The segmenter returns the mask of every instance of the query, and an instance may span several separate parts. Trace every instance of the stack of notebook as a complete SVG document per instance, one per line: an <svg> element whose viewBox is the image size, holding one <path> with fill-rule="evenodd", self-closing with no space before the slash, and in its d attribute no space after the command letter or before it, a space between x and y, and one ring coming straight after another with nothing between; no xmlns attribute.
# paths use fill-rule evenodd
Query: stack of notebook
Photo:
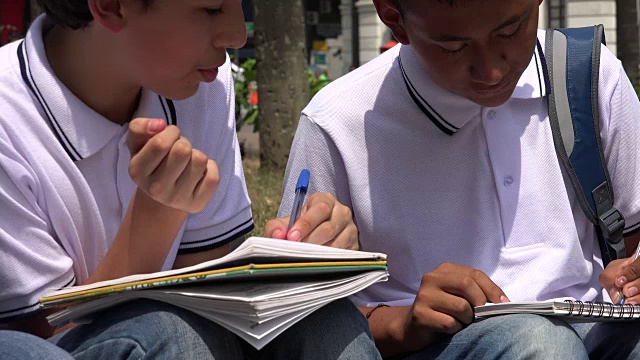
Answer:
<svg viewBox="0 0 640 360"><path fill-rule="evenodd" d="M128 301L143 298L166 302L187 309L213 321L233 332L258 349L263 347L278 335L303 318L329 302L351 295L379 281L385 281L388 277L385 254L331 248L312 244L253 237L248 239L227 256L186 268L150 274L138 275L55 291L40 300L42 307L49 308L58 307L62 310L48 317L50 324L57 326L70 322L80 323L89 321L98 312Z"/></svg>

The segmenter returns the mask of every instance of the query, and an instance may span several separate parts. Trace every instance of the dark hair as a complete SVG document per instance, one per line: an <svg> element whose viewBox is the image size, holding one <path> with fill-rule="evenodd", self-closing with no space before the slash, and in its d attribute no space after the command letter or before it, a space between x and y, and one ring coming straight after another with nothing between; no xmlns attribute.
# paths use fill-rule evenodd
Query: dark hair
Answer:
<svg viewBox="0 0 640 360"><path fill-rule="evenodd" d="M93 21L93 17L90 11L87 0L37 0L37 3L42 7L46 14L54 20L57 24L68 27L75 30L88 26L91 21ZM141 0L145 8L149 7L154 0Z"/></svg>
<svg viewBox="0 0 640 360"><path fill-rule="evenodd" d="M409 0L392 0L397 9L402 13L403 13ZM456 0L438 0L438 2L444 2L448 3L452 7L456 5Z"/></svg>

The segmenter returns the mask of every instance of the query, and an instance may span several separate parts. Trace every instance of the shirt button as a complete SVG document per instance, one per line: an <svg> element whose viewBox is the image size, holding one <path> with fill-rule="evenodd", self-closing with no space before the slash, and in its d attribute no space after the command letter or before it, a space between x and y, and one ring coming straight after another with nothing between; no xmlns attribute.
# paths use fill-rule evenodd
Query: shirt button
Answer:
<svg viewBox="0 0 640 360"><path fill-rule="evenodd" d="M509 186L513 184L513 178L510 176L506 176L503 181L503 182L505 186Z"/></svg>
<svg viewBox="0 0 640 360"><path fill-rule="evenodd" d="M496 116L496 112L493 110L491 110L487 112L487 115L490 120L493 120Z"/></svg>

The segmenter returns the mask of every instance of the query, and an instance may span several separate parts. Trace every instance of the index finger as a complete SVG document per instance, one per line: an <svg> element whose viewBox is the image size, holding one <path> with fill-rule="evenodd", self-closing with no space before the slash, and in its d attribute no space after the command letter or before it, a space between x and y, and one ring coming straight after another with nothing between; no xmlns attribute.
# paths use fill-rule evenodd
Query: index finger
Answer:
<svg viewBox="0 0 640 360"><path fill-rule="evenodd" d="M287 234L287 238L294 241L299 241L307 236L322 223L330 218L332 213L335 202L330 200L329 198L320 194L313 194L309 198L304 206L301 216L294 224Z"/></svg>
<svg viewBox="0 0 640 360"><path fill-rule="evenodd" d="M496 303L501 303L510 301L506 295L501 288L490 279L484 272L475 269L471 271L470 276L473 278L484 293L489 302ZM471 304L475 306L483 305L485 304Z"/></svg>
<svg viewBox="0 0 640 360"><path fill-rule="evenodd" d="M471 307L482 305L486 304L488 298L476 280L476 279L464 273L449 273L444 274L443 283L440 285L441 289L447 293L452 294L464 299L469 303ZM464 318L468 318L468 316L459 317L459 321L463 322ZM462 313L466 313L466 311L462 311Z"/></svg>
<svg viewBox="0 0 640 360"><path fill-rule="evenodd" d="M284 239L286 236L288 223L289 221L289 217L285 217L283 218L278 218L270 220L265 224L265 228L264 230L267 237L279 239Z"/></svg>

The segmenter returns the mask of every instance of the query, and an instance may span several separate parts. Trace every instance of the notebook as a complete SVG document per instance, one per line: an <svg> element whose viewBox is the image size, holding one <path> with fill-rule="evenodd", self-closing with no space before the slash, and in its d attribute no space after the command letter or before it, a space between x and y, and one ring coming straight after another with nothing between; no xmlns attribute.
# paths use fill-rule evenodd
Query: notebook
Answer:
<svg viewBox="0 0 640 360"><path fill-rule="evenodd" d="M149 274L131 276L113 280L51 292L40 300L41 307L61 309L47 318L52 325L59 326L70 322L87 323L99 312L136 299L148 299L165 302L187 309L215 322L241 337L259 350L288 328L316 310L332 301L349 296L379 281L386 281L388 276L385 254L339 249L311 244L253 237L224 257L187 268Z"/></svg>
<svg viewBox="0 0 640 360"><path fill-rule="evenodd" d="M475 307L475 315L476 319L480 319L493 316L512 314L535 314L549 316L558 316L588 322L631 320L640 319L640 305L620 305L604 302L587 302L571 299L560 299L541 302L515 302L495 304L490 303L482 306Z"/></svg>

